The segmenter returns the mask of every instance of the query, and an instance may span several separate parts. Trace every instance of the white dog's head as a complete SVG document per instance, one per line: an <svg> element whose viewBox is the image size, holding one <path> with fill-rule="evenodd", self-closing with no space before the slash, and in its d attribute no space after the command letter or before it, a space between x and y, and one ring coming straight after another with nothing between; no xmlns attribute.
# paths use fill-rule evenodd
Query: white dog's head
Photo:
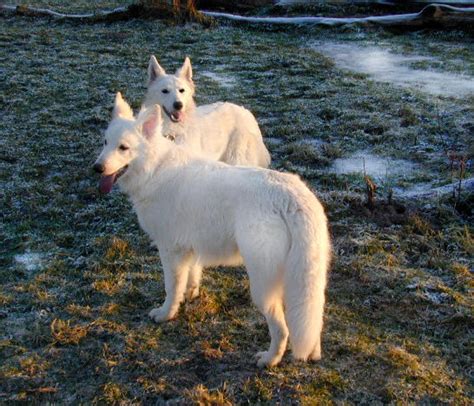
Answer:
<svg viewBox="0 0 474 406"><path fill-rule="evenodd" d="M159 104L172 122L182 122L185 118L187 112L194 107L194 84L192 80L192 69L190 59L186 56L183 66L177 70L174 75L166 74L165 70L160 66L154 55L152 55L148 67L148 89L145 103L146 107L155 104Z"/></svg>
<svg viewBox="0 0 474 406"><path fill-rule="evenodd" d="M160 107L156 105L141 111L135 120L132 110L119 92L116 97L111 121L105 133L104 146L93 167L95 171L101 174L99 188L102 193L109 193L116 181L127 183L133 175L146 170L146 156L156 150L155 141L161 138L161 128L162 120Z"/></svg>

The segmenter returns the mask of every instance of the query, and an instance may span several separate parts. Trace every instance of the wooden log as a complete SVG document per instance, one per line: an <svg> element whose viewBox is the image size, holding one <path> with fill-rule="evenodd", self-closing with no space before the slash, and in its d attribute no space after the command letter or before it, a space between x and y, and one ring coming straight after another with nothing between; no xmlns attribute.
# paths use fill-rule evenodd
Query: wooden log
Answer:
<svg viewBox="0 0 474 406"><path fill-rule="evenodd" d="M419 26L425 23L442 22L448 22L452 17L457 22L462 19L466 19L470 23L474 15L474 7L470 8L462 8L439 4L432 4L425 7L418 13L399 14L379 16L357 17L314 17L310 16L300 17L258 17L242 16L225 13L211 12L202 12L206 15L216 18L242 22L266 24L297 25L317 25L336 26L350 24L378 24L387 26L394 25L414 25Z"/></svg>

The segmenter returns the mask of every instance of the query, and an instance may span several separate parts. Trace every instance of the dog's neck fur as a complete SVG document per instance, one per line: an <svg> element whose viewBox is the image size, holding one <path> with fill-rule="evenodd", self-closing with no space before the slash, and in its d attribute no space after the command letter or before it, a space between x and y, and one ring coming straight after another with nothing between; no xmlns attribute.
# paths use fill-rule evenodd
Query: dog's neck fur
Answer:
<svg viewBox="0 0 474 406"><path fill-rule="evenodd" d="M159 187L164 175L171 169L185 165L193 159L193 155L188 151L169 140L161 136L157 136L149 143L143 142L140 147L140 154L130 166L126 174L119 181L120 188L131 200L134 205L146 202L151 194L152 196Z"/></svg>

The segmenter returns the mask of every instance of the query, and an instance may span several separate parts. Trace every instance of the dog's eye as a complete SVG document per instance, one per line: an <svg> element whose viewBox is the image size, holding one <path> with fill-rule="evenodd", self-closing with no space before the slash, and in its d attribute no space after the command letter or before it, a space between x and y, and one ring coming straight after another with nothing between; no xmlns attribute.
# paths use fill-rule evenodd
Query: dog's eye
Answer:
<svg viewBox="0 0 474 406"><path fill-rule="evenodd" d="M122 143L119 147L119 148L121 151L125 151L129 149L129 147L123 144Z"/></svg>
<svg viewBox="0 0 474 406"><path fill-rule="evenodd" d="M185 89L180 89L179 91L180 93L184 93L185 91Z"/></svg>
<svg viewBox="0 0 474 406"><path fill-rule="evenodd" d="M162 93L167 94L169 93L169 90L168 89L164 89L163 88Z"/></svg>

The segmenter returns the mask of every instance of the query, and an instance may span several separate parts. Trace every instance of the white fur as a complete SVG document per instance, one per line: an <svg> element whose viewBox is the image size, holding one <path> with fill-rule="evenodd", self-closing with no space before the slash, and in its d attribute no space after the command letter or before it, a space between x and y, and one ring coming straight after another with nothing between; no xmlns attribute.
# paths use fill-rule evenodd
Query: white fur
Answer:
<svg viewBox="0 0 474 406"><path fill-rule="evenodd" d="M126 172L118 181L119 186L131 199L141 226L148 234L158 248L164 271L166 298L162 306L150 311L149 316L158 323L176 317L179 307L185 298L191 299L198 296L202 267L245 264L249 278L252 299L267 321L271 338L270 349L257 354L259 366L272 366L279 363L284 353L289 337L294 358L301 360L316 360L321 358L321 335L325 297L326 277L330 259L330 244L326 217L319 201L297 176L264 169L229 165L196 157L188 150L160 136L161 109L157 105L141 112L136 120L115 115L106 132L106 144L96 163L105 167L104 175L109 175L128 165ZM117 96L116 105L126 103ZM120 145L130 147L125 151L119 150ZM127 110L116 106L115 111Z"/></svg>
<svg viewBox="0 0 474 406"><path fill-rule="evenodd" d="M158 103L163 109L163 134L177 143L189 146L193 151L201 153L210 159L222 161L232 165L238 165L268 167L270 163L270 155L264 144L258 124L254 116L246 109L231 103L222 102L196 107L194 101L194 84L192 80L192 69L190 59L186 58L182 67L173 75L168 75L158 62L155 57L151 55L148 71L149 80L146 98L144 103L145 108ZM183 103L182 118L179 122L174 122L170 116L177 111L174 107L175 102Z"/></svg>

